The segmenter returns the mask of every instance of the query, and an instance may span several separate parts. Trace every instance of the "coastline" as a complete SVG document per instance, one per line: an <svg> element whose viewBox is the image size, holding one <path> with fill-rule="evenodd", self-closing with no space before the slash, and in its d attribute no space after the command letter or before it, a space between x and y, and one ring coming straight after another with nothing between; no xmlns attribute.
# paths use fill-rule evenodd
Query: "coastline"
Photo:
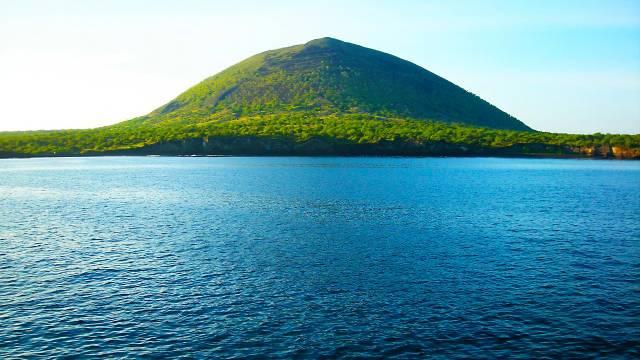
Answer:
<svg viewBox="0 0 640 360"><path fill-rule="evenodd" d="M161 142L134 148L100 151L82 150L77 152L28 154L12 152L0 152L0 158L66 157L109 156L318 156L333 156L356 157L363 156L386 157L481 157L526 158L558 158L620 160L640 160L640 149L626 148L608 145L599 145L578 147L550 144L517 144L506 147L490 147L465 144L455 144L440 142L409 142L397 140L391 141L382 140L376 143L356 143L338 139L314 137L304 141L297 141L291 138L281 137L228 136L224 137L195 138Z"/></svg>

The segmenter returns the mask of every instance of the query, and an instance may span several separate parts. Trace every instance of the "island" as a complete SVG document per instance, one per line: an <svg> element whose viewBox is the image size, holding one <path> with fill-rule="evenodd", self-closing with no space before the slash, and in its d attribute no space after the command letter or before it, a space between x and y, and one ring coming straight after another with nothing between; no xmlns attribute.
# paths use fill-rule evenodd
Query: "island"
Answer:
<svg viewBox="0 0 640 360"><path fill-rule="evenodd" d="M331 38L321 38L302 44L257 54L199 83L149 114L104 127L88 129L0 132L0 157L100 156L105 155L305 155L450 156L583 157L587 158L640 159L640 134L566 134L537 131L476 95L417 65L389 54Z"/></svg>

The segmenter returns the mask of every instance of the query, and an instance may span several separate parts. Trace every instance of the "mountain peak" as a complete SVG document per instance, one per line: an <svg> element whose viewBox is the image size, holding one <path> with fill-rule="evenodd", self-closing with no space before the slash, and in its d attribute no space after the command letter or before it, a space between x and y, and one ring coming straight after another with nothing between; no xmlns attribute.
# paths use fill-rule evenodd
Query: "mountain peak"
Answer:
<svg viewBox="0 0 640 360"><path fill-rule="evenodd" d="M329 37L313 39L305 44L264 52L249 58L205 80L180 95L175 99L148 115L145 119L154 122L208 122L225 121L239 117L269 114L281 114L306 116L355 114L461 123L490 128L518 130L531 130L525 124L471 93L415 64L389 54Z"/></svg>
<svg viewBox="0 0 640 360"><path fill-rule="evenodd" d="M316 46L317 47L338 47L343 45L346 44L345 42L334 38L328 37L323 37L321 38L315 39L307 42L303 45L306 47Z"/></svg>

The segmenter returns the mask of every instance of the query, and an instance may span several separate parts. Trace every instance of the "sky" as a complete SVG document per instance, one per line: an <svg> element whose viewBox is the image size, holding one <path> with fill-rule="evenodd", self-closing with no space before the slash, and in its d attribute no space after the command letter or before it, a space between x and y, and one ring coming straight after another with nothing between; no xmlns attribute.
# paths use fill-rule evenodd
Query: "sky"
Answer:
<svg viewBox="0 0 640 360"><path fill-rule="evenodd" d="M328 36L390 53L415 63L474 93L521 120L536 130L577 133L640 133L640 0L564 1L372 1L188 1L97 0L63 1L0 0L0 130L19 130L85 128L107 125L145 114L169 101L187 88L237 62L258 52L307 42L312 39Z"/></svg>

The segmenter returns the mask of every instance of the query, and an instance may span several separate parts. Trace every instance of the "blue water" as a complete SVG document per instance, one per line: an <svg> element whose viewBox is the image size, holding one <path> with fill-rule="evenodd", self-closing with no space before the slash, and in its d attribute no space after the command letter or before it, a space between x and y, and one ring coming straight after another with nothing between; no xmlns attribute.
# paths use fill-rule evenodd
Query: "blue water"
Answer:
<svg viewBox="0 0 640 360"><path fill-rule="evenodd" d="M636 357L640 355L640 162L609 161L470 158L120 158L99 158L0 160L0 358L112 357L221 358L433 358Z"/></svg>

